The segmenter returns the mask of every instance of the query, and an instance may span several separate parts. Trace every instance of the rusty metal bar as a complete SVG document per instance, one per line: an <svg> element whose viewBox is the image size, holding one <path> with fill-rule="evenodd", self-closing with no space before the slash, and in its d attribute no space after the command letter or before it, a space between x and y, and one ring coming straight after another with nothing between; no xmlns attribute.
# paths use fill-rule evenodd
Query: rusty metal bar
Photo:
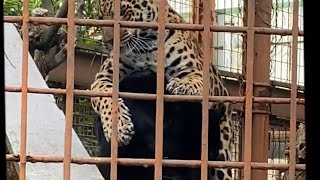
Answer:
<svg viewBox="0 0 320 180"><path fill-rule="evenodd" d="M279 29L269 28L259 27L255 27L253 28L256 34L274 35L290 35L292 34L292 30L288 29ZM299 31L299 36L304 36L304 31Z"/></svg>
<svg viewBox="0 0 320 180"><path fill-rule="evenodd" d="M254 41L254 66L253 77L253 95L256 97L270 97L271 93L270 92L270 52L271 42L270 35L255 34ZM252 128L252 162L268 162L268 142L269 138L268 134L269 130L269 117L271 109L270 104L266 103L253 103ZM255 27L261 27L270 28L271 20L271 14L267 12L271 12L272 0L256 0L255 6L256 10L255 17ZM268 172L265 170L252 170L251 175L251 179L267 180L268 176ZM264 113L257 113L262 112Z"/></svg>
<svg viewBox="0 0 320 180"><path fill-rule="evenodd" d="M195 96L173 95L164 95L164 100L167 102L175 102L179 101L190 102L202 102L202 96ZM156 94L136 93L123 92L119 92L119 97L131 99L144 100L156 100ZM209 96L209 102L222 102L241 103L245 102L245 96ZM285 98L263 97L253 97L253 102L258 103L286 104L290 104L291 98ZM50 88L48 89L40 88L36 88L28 87L28 93L44 94L65 95L67 90L63 89ZM74 90L74 95L84 97L111 97L113 93L107 92L93 92L86 90ZM5 86L5 91L10 92L21 92L21 87L11 86ZM297 104L304 105L305 103L305 98L297 98L296 100Z"/></svg>
<svg viewBox="0 0 320 180"><path fill-rule="evenodd" d="M218 41L217 40L218 35L219 33L217 31L213 31L212 34L211 50L211 56L213 60L212 59L213 66L216 62L215 57L217 57L217 52L215 48L212 48L212 47L216 45ZM211 27L212 26L214 30L216 29L217 25L217 18L215 9L216 7L216 1L212 1L211 7L210 7L212 22L211 26L210 25L210 30L211 32ZM222 73L223 72L220 72L222 74L219 74L223 76Z"/></svg>
<svg viewBox="0 0 320 180"><path fill-rule="evenodd" d="M110 27L114 25L114 20L105 20L87 19L83 19L75 18L75 24L85 26L92 26L96 27L101 26L108 26ZM48 25L57 24L67 24L67 18L41 17L30 17L30 23L35 24L44 24ZM198 24L187 24L166 23L165 26L166 29L184 30L199 31L204 31L204 25ZM277 29L271 28L253 27L252 30L257 34L268 34L281 35L285 36L292 35L292 30L288 29ZM216 26L210 25L210 31L217 32L227 32L242 33L246 33L249 27L235 26ZM140 22L124 21L120 21L120 27L137 28L149 28L158 29L158 23L148 22ZM22 23L22 17L18 16L4 16L4 22L15 23ZM297 32L299 36L304 36L304 32L305 31L301 30Z"/></svg>
<svg viewBox="0 0 320 180"><path fill-rule="evenodd" d="M198 168L202 165L200 160L185 160L167 159L163 159L162 162L164 167L181 167ZM71 160L72 163L81 165L86 164L108 164L111 162L111 158L107 157L72 157ZM130 166L153 166L155 159L144 159L122 158L118 158L117 161L119 165ZM46 156L36 155L30 156L30 154L27 158L27 162L36 163L36 162L49 163L59 163L63 161L63 157L59 156ZM271 164L265 163L251 162L252 169L264 169L285 170L289 169L289 164ZM228 167L240 169L244 167L244 163L242 162L213 161L208 161L208 167L215 167L224 168ZM6 160L9 161L19 162L20 158L19 154L6 154ZM306 164L296 164L294 169L301 171L306 171Z"/></svg>
<svg viewBox="0 0 320 180"><path fill-rule="evenodd" d="M209 108L209 66L210 66L212 62L211 49L211 45L212 41L210 31L210 26L212 23L210 10L211 4L210 0L201 0L204 9L203 12L203 20L202 22L204 26L204 31L201 33L204 50L203 55L203 86L202 113L202 125L201 148L201 180L207 180L208 178L208 131L209 121L208 123L209 116L208 112Z"/></svg>
<svg viewBox="0 0 320 180"><path fill-rule="evenodd" d="M199 25L200 15L199 9L200 1L201 0L193 0L192 3L193 4L192 11L192 16L193 24L197 25L198 23ZM195 32L196 36L196 39L199 40L199 32L197 31Z"/></svg>
<svg viewBox="0 0 320 180"><path fill-rule="evenodd" d="M165 45L165 26L167 15L168 10L166 6L165 6L167 2L165 0L161 0L158 4L158 14L159 12L158 21L158 43L157 66L157 85L156 110L156 114L155 147L154 178L156 180L162 180L162 167L163 147L163 120L164 114L163 116L164 106L164 73Z"/></svg>
<svg viewBox="0 0 320 180"><path fill-rule="evenodd" d="M252 117L253 95L253 75L254 53L254 38L255 32L254 34L255 11L255 0L249 0L247 1L248 5L247 17L248 23L247 21L248 26L247 37L247 43L246 66L246 88L245 95L246 93L245 112L245 125L244 150L244 179L249 180L251 180L251 172L252 150Z"/></svg>
<svg viewBox="0 0 320 180"><path fill-rule="evenodd" d="M68 32L67 37L67 59L66 82L66 107L65 112L66 116L65 125L65 134L64 155L63 164L64 168L63 173L63 179L65 180L69 180L71 179L71 175L70 171L71 167L71 160L72 138L72 131L73 115L74 89L74 65L75 67L74 58L74 48L75 24L74 20L75 14L75 1L73 0L68 0L68 11L67 18L68 16L67 28Z"/></svg>
<svg viewBox="0 0 320 180"><path fill-rule="evenodd" d="M25 0L24 2L23 0L23 24L22 28L23 38L22 59L22 66L21 75L22 79L21 88L21 124L20 129L21 127L20 136L20 152L21 154L20 165L19 180L25 180L26 178L26 159L27 137L27 121L28 111L27 107L28 101L28 66L29 44L29 0Z"/></svg>
<svg viewBox="0 0 320 180"><path fill-rule="evenodd" d="M3 16L3 18L4 22L9 23L23 23L23 17L21 16Z"/></svg>
<svg viewBox="0 0 320 180"><path fill-rule="evenodd" d="M112 125L111 146L111 153L110 180L117 180L117 168L118 148L118 121L119 113L118 109L119 107L118 103L119 95L119 74L120 68L119 70L120 48L120 22L119 24L120 18L120 11L121 1L119 0L115 0L114 3L114 27L113 31L114 35L113 40L113 78L112 83L113 81L112 94Z"/></svg>
<svg viewBox="0 0 320 180"><path fill-rule="evenodd" d="M299 2L298 0L294 0L293 3L293 12L292 41L292 45L291 52L292 50L291 77L291 93L290 114L290 135L289 146L290 144L289 151L289 180L295 180L295 175L296 155L296 138L297 134L296 129L297 131L296 125L297 103L296 105L297 93L297 53L298 47L297 49L298 41L298 31L299 29L298 24Z"/></svg>
<svg viewBox="0 0 320 180"><path fill-rule="evenodd" d="M296 124L292 125L296 120L296 107L298 102L299 102L304 105L304 99L297 99L296 96L296 91L297 87L296 83L297 73L296 69L297 59L297 36L299 35L303 35L303 31L299 31L298 28L298 22L295 22L295 17L297 21L298 16L297 12L296 14L294 14L293 30L278 30L266 28L259 28L251 27L249 22L249 26L248 28L244 27L230 27L232 28L221 26L217 27L211 26L209 26L209 30L206 29L208 24L196 26L193 29L198 31L205 30L205 32L215 31L218 32L223 32L227 30L228 30L232 32L247 32L248 34L248 43L247 66L249 70L251 63L250 61L249 63L250 56L251 56L249 52L250 43L252 39L250 41L250 35L255 34L253 33L268 34L279 33L283 33L287 35L293 34L293 39L292 66L292 80L291 93L291 97L293 97L291 100L287 98L263 98L253 97L251 93L247 93L247 95L250 94L252 98L248 98L246 99L243 97L213 97L205 96L202 100L202 97L193 97L189 98L181 96L167 95L169 96L163 96L163 92L162 94L162 98L160 98L162 101L162 107L163 105L163 99L173 100L178 99L183 99L181 98L192 100L196 100L205 102L216 99L217 100L221 99L233 101L237 101L237 100L242 102L246 100L246 134L246 139L248 138L247 134L250 134L250 130L248 130L247 122L251 120L248 118L247 113L248 109L253 108L250 106L249 108L247 105L251 103L252 106L252 102L266 102L285 103L289 103L290 101L291 116L290 127L290 131L291 131L295 132L295 128ZM26 135L26 130L27 120L25 115L25 120L23 121L23 110L24 105L23 101L25 100L25 114L27 111L27 93L30 92L34 91L34 93L41 92L46 92L47 94L51 94L51 92L54 92L63 94L67 94L67 98L71 93L72 97L77 94L81 95L81 94L89 96L98 96L94 94L96 93L88 92L89 91L73 90L74 88L73 86L71 90L68 87L68 77L67 80L67 86L66 90L58 90L54 91L54 89L46 89L28 88L27 85L27 79L28 73L27 68L28 67L23 64L23 68L22 70L22 74L26 73L26 77L22 76L22 87L17 89L18 88L12 90L12 92L22 92L22 104L21 131L21 136L22 138L23 130L23 123L25 123L24 128L25 126L25 130L24 132ZM266 169L274 167L279 168L287 169L289 168L290 175L290 179L294 179L295 171L296 168L301 166L295 164L295 152L295 136L291 136L290 139L290 152L291 156L290 157L290 165L277 165L263 164L266 165L262 167L263 163L248 163L248 158L252 158L250 156L246 158L245 159L245 163L242 163L241 166L244 166L245 169L248 169L248 167L254 169L264 168ZM64 162L69 161L69 163L67 163L69 167L69 172L67 176L67 179L70 179L70 163L73 162L73 158L71 158L71 135L69 136L67 135L68 131L67 124L68 118L67 116L66 125L66 139L65 144L67 144L67 139L70 138L70 150L65 151L65 156L68 151L70 152L70 159L68 159L64 158ZM16 19L12 19L20 23L22 19L22 21L24 25L23 28L24 38L23 44L24 42L23 56L24 56L25 52L25 42L27 38L25 37L25 33L26 32L28 32L28 26L26 30L27 31L24 31L26 26L24 24L29 22L26 20L25 11L24 14L23 18L20 17ZM137 24L130 22L121 22L121 24L115 21L109 21L110 25L117 24L119 28L123 25L123 26L132 27L141 27L141 25L138 26ZM177 29L176 26L182 30L186 30L192 26L188 27L188 25L180 24L182 25L171 24L169 23L164 26L168 28L169 29ZM173 165L180 162L181 164L185 164L186 163L181 161L173 162L176 160L162 160L158 162L159 163L165 165L165 164L169 164ZM109 162L116 164L117 162L120 164L122 163L127 164L124 162L130 162L130 160L126 161L124 158L123 161L120 159L117 160L116 155L114 159L114 156ZM223 166L223 162L219 166L219 162L207 162L206 166L210 167L216 165L214 164L218 165L216 167L228 167L228 165ZM64 18L55 18L57 19L65 24L67 22L69 27L68 30L75 27L73 26L70 27L70 20L71 22L69 15L68 16L68 21ZM137 94L142 97L141 98L135 97L137 96L136 93L123 93L122 95L128 97L135 96L134 98L141 99L146 94ZM74 48L70 44L71 41L72 43L74 38L70 38L75 35L69 36L68 34L68 40L69 44L68 51L68 60L70 56L69 53L69 47L71 47L71 49L74 53ZM21 158L17 159L19 160L17 161L24 162L24 170L26 161L29 161L28 158L26 159L25 153L23 155L23 151L21 151ZM200 162L202 161L190 161L190 164L193 164L199 166L203 167L203 160L201 164ZM158 27L158 23L152 24L149 23L144 25L147 27L151 27L154 28ZM144 98L147 98L154 100L159 96L147 94L149 95L148 96ZM250 80L250 74L248 75L247 73L247 86L250 85L249 78ZM152 160L148 161L152 166L154 162L157 165L157 160ZM21 140L21 149L23 146L23 138L27 139L25 135ZM294 8L298 8L296 9L294 9L294 13L299 7L295 7L297 5L297 1L295 1ZM75 21L79 22L80 24L86 20L83 21L75 19L73 22L73 25ZM23 63L28 63L27 58L23 57L23 62ZM132 158L131 163L135 163L140 162L133 159ZM254 13L250 11L250 5L249 5L249 19L251 18L250 13ZM249 92L248 91L252 93L252 89L251 88L251 92L248 86L246 92ZM103 96L108 96L105 94L109 94L107 93L99 93ZM25 141L24 152L25 152L26 152L26 139ZM37 17L34 20L30 20L30 22L34 22L37 21ZM38 20L43 21L44 21L45 18L38 18ZM64 169L65 171L64 176L66 180L66 170L67 169ZM116 101L113 102L117 102L117 99L115 96L112 96ZM92 23L92 20L88 20L87 23ZM113 91L114 94L117 94L118 91ZM33 160L32 158L30 162L36 162L38 162ZM25 81L26 83L24 87L24 79L26 79ZM155 173L155 177L158 177L157 173ZM67 69L67 74L69 74L70 70L68 71ZM23 96L25 92L25 98L24 100ZM160 23L159 28L160 30L160 25L165 25ZM9 92L10 90L13 87L9 87ZM157 101L157 105L159 101L159 99L158 98ZM63 158L60 158L62 160L58 162L62 162ZM157 83L161 82L158 79ZM207 131L204 128L203 132ZM10 19L12 17L6 16ZM159 70L158 72L158 77L159 79ZM158 113L157 114L157 118L159 118ZM206 117L203 117L203 122L205 118ZM203 102L203 106L205 107L205 105ZM158 111L158 105L157 107L157 113ZM160 151L162 155L162 150L160 150ZM157 152L156 154L156 159L157 159ZM159 52L160 50L162 48L159 48ZM206 108L203 108L203 112L204 110ZM70 34L74 34L72 33L67 33ZM15 91L15 90L19 90L20 91ZM162 176L160 175L159 175L160 178ZM25 3L24 1L24 5L25 7ZM27 69L24 71L23 69ZM115 81L113 82L117 82L119 81ZM117 134L117 130L116 133L112 133ZM117 154L117 150L115 150L116 152ZM49 20L52 19L51 17ZM162 76L161 81L163 78ZM21 179L25 179L25 176L24 178ZM74 56L71 57L74 58ZM121 96L121 93L119 95ZM116 124L115 121L114 124ZM25 160L22 159L25 158ZM69 13L70 15L70 10ZM202 41L205 42L207 41ZM209 53L204 53L207 54ZM69 70L69 65L68 68ZM119 68L114 68L117 69ZM68 104L67 107L68 109ZM206 114L208 113L203 113ZM162 120L161 121L163 124ZM71 124L72 126L72 121ZM252 123L251 126L252 128ZM115 129L117 128L112 128ZM246 143L248 142L247 140ZM66 150L66 145L65 148ZM239 163L238 166L240 165ZM25 169L24 172L25 174ZM20 171L21 172L21 168ZM21 173L20 174L21 177Z"/></svg>

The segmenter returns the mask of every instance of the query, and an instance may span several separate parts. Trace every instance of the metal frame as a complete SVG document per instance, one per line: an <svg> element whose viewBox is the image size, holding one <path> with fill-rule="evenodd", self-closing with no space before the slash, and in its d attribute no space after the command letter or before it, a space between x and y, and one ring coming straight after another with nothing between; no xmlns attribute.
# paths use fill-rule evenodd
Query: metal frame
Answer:
<svg viewBox="0 0 320 180"><path fill-rule="evenodd" d="M289 169L289 174L290 180L294 180L296 170L305 170L305 165L300 165L296 164L295 149L296 142L295 138L296 132L296 114L297 104L304 104L304 99L297 99L297 44L298 36L303 36L304 32L298 30L298 0L294 0L293 25L292 30L254 27L255 21L255 0L248 0L248 27L243 27L217 26L211 25L210 0L204 1L204 11L203 24L179 24L165 23L166 12L165 7L165 0L161 1L159 9L159 23L135 22L126 22L120 21L120 0L115 0L115 20L104 20L82 19L75 18L75 0L68 0L68 18L40 17L29 17L29 0L23 0L23 16L4 16L4 22L16 23L18 22L23 23L22 31L23 35L22 83L21 87L5 86L6 92L21 92L22 96L21 115L21 137L20 154L16 155L12 154L6 154L6 160L20 162L20 180L26 180L26 162L44 162L59 163L63 162L64 166L64 180L70 180L70 167L71 163L80 164L88 164L111 163L111 180L117 179L117 164L140 166L146 165L155 166L155 180L162 180L162 166L179 167L201 167L201 180L207 180L207 167L223 167L244 168L244 179L251 180L251 169L275 169L282 170ZM203 31L204 37L209 36L211 32L236 32L247 33L247 60L246 85L246 97L213 97L209 96L208 84L209 79L210 45L211 43L208 38L203 38L204 48L204 96L194 96L190 97L173 95L164 95L164 64L162 60L164 53L164 28L173 29ZM155 159L139 159L117 158L118 153L116 137L117 131L117 112L113 111L113 129L111 141L111 158L84 158L71 156L71 136L73 113L73 96L84 96L88 97L101 96L108 97L112 96L113 100L113 109L118 106L117 99L121 97L150 100L157 100L156 123L156 148ZM245 127L244 162L222 162L216 161L212 162L207 160L208 149L207 145L208 139L208 113L203 113L202 121L203 125L202 130L202 151L201 160L167 160L162 159L163 135L163 106L164 100L169 101L202 101L203 112L207 112L209 101L228 101L234 103L238 102L245 103ZM114 88L112 93L92 92L74 89L74 33L75 25L98 26L114 26L114 77L113 75ZM119 93L119 61L120 27L129 27L136 28L145 27L159 29L159 41L157 74L157 95L152 95L129 93ZM56 89L52 88L48 89L32 88L28 87L28 61L29 31L28 27L29 23L38 24L67 24L68 28L67 69L67 82L66 89ZM292 46L292 71L291 98L279 98L253 97L253 86L254 40L255 34L266 34L293 35ZM66 94L66 100L65 146L64 157L31 155L27 155L26 151L27 137L27 93L60 94ZM252 156L252 105L259 102L285 104L290 104L291 117L290 124L290 164L274 164L251 162Z"/></svg>

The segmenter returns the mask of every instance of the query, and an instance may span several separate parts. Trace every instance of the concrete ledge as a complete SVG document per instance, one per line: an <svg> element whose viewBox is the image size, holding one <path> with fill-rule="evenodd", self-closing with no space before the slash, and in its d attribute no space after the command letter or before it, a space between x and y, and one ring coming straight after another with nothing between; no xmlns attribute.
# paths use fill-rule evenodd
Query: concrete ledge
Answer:
<svg viewBox="0 0 320 180"><path fill-rule="evenodd" d="M63 156L64 152L64 136L65 116L63 112L58 108L52 95L32 94L28 94L28 109L27 150L27 154L32 155ZM5 85L16 86L21 86L22 46L22 41L18 33L13 24L8 23L4 23L5 51ZM19 153L20 149L20 131L21 109L21 93L5 92L6 106L6 134L10 145L11 153ZM59 180L63 179L63 163L27 163L26 178L32 180ZM81 165L71 164L71 180L87 180L92 179L96 180L103 179L98 169L95 165ZM29 56L29 68L28 83L29 87L42 88L48 88L30 55ZM72 156L85 157L90 157L74 130L72 132Z"/></svg>

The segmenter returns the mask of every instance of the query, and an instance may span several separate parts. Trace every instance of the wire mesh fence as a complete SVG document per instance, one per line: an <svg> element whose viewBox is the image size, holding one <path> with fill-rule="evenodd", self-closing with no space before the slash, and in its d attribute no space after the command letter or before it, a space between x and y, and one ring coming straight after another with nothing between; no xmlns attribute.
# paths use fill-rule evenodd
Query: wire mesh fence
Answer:
<svg viewBox="0 0 320 180"><path fill-rule="evenodd" d="M86 98L75 98L74 105L74 112L73 127L88 152L92 157L96 157L98 155L99 147L96 136L95 137L93 124L94 118L94 112L91 107L90 99ZM290 120L281 118L273 117L270 122L269 133L268 163L273 164L288 164L288 158L287 154L288 152L290 129L288 121ZM244 132L244 120L243 113L239 111L233 113L233 124L234 122L233 131L233 141L232 154L231 161L241 161L242 155L242 150L243 139L242 135ZM278 170L268 170L268 180L285 180L285 175L288 171ZM63 96L56 96L57 105L63 110L65 103ZM232 169L233 176L233 180L237 180L241 179L241 170L237 169Z"/></svg>
<svg viewBox="0 0 320 180"><path fill-rule="evenodd" d="M284 119L282 123L280 120L280 123L274 124L270 124L269 136L270 142L269 149L268 162L274 164L279 164L288 163L288 160L286 156L286 149L289 144L289 127L285 120ZM268 178L273 180L282 179L283 179L284 174L282 171L276 170L268 170Z"/></svg>
<svg viewBox="0 0 320 180"><path fill-rule="evenodd" d="M292 47L291 45L292 37L288 36L284 36L272 35L271 38L271 78L272 80L288 84L291 83L291 66L290 62L291 58ZM292 17L293 11L293 5L292 1L280 0L274 0L271 13L272 17L271 27L278 29L283 29L292 27L292 23L293 21ZM304 60L303 41L303 37L299 37L298 40L298 86L304 86L304 63L303 65ZM299 26L303 31L303 8L299 8ZM299 1L299 6L302 7L302 1Z"/></svg>
<svg viewBox="0 0 320 180"><path fill-rule="evenodd" d="M269 137L270 141L269 154L268 162L274 164L287 164L289 161L289 146L290 128L288 122L288 120L280 119L279 120L270 124ZM287 180L288 178L288 171L286 170L268 170L268 179L275 180ZM304 123L297 123L297 132L298 130L297 137L297 146L302 145L304 149L306 144L302 143L298 143L300 138L305 143L305 139L304 135L305 131L304 127ZM297 180L301 178L305 180L305 176L304 172L298 171L297 170L295 179ZM303 130L302 134L298 132ZM298 160L297 163L299 163Z"/></svg>
<svg viewBox="0 0 320 180"><path fill-rule="evenodd" d="M79 137L82 143L86 149L90 156L94 157L98 156L99 146L94 130L94 112L91 106L90 100L89 98L75 97L74 100L73 122L73 128ZM62 111L65 111L65 96L57 95L55 97L57 105Z"/></svg>

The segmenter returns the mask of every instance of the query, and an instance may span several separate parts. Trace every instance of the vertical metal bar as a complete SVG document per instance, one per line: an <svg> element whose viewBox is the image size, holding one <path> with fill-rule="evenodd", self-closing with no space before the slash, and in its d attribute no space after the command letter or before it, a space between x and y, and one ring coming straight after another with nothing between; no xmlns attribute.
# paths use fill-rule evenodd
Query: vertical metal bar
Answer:
<svg viewBox="0 0 320 180"><path fill-rule="evenodd" d="M193 24L199 24L200 20L199 22L200 19L199 14L199 10L200 0L193 0L193 13L192 11L193 15L192 13L193 20ZM197 41L199 37L199 32L197 31L195 32L196 36Z"/></svg>
<svg viewBox="0 0 320 180"><path fill-rule="evenodd" d="M252 136L252 120L253 86L253 68L254 60L253 62L254 54L254 31L255 7L255 0L248 0L248 17L247 15L248 20L247 41L246 74L246 91L245 114L245 126L244 159L244 179L249 180L251 180L251 168Z"/></svg>
<svg viewBox="0 0 320 180"><path fill-rule="evenodd" d="M67 59L66 82L66 107L65 111L66 115L65 130L65 134L64 157L64 161L63 159L64 166L64 170L63 174L64 176L64 180L70 180L71 178L70 168L71 166L71 160L72 138L72 127L73 117L74 87L74 44L75 28L75 24L74 20L75 16L75 1L73 0L68 0L67 28L68 32L67 39Z"/></svg>
<svg viewBox="0 0 320 180"><path fill-rule="evenodd" d="M115 19L114 26L113 48L113 79L112 100L112 126L111 147L111 168L110 179L112 180L116 180L117 178L117 168L118 146L118 118L119 114L118 114L119 82L119 70L120 48L120 5L121 1L119 0L115 0L114 9L114 21Z"/></svg>
<svg viewBox="0 0 320 180"><path fill-rule="evenodd" d="M19 179L21 180L25 180L26 178L26 162L27 130L27 115L28 89L28 70L29 38L29 0L24 0L23 3L23 25L22 29L23 35L23 39L22 60L22 74L21 101L21 121L20 142L21 140L20 149L20 170Z"/></svg>
<svg viewBox="0 0 320 180"><path fill-rule="evenodd" d="M205 14L204 10L205 8L204 6L206 5L204 1L206 0L198 0L200 1L199 4L198 18L198 23L199 23L203 24L205 20L204 19ZM209 18L210 16L210 22L208 21L210 24L211 26L213 23L213 16L212 16L214 13L211 14L211 10L213 13L214 8L213 7L213 2L210 1L210 5L209 10L210 8L210 13ZM204 32L200 31L201 32L197 31L196 33L197 37L199 43L204 43L203 40L202 36L204 36ZM213 49L211 49L211 48L213 41L213 35L211 32L208 37L206 37L207 40L208 38L211 43L210 44L210 53L212 57L213 55Z"/></svg>
<svg viewBox="0 0 320 180"><path fill-rule="evenodd" d="M216 50L214 48L215 45L216 47L218 34L217 32L211 32L210 37L211 38L210 51L212 59L212 63L215 64ZM217 20L215 12L216 3L217 2L213 1L211 3L210 11L211 25L216 26L217 26Z"/></svg>
<svg viewBox="0 0 320 180"><path fill-rule="evenodd" d="M165 36L165 25L167 14L166 4L166 0L160 0L158 6L159 4L158 32L159 36L158 37L158 44L157 67L157 88L156 111L156 121L155 150L155 168L154 179L157 180L162 180L162 168L163 146L163 117L164 95L164 60L165 54L164 50Z"/></svg>
<svg viewBox="0 0 320 180"><path fill-rule="evenodd" d="M270 51L269 51L271 43L270 42L270 35L255 34L254 43L254 65L253 79L254 83L253 92L254 97L270 97L270 87L263 85L258 85L262 83L266 84L270 84ZM252 161L257 162L268 162L268 139L269 121L269 117L270 107L268 103L253 103L253 111L257 110L265 113L253 113L252 118L252 144L255 144L252 147ZM261 27L270 28L271 20L272 0L256 0L255 27ZM267 180L268 170L252 170L251 179Z"/></svg>
<svg viewBox="0 0 320 180"><path fill-rule="evenodd" d="M292 41L292 58L291 83L291 92L290 113L290 149L289 154L290 152L289 173L289 180L294 180L295 178L296 153L296 118L297 106L296 102L297 96L297 59L298 31L299 29L298 24L299 2L298 0L294 0L293 3L293 14Z"/></svg>
<svg viewBox="0 0 320 180"><path fill-rule="evenodd" d="M203 74L203 90L202 111L202 135L201 156L201 180L207 180L208 176L208 127L209 123L208 123L209 93L209 67L212 63L211 59L212 57L210 51L211 51L211 47L212 39L207 37L210 37L211 33L210 34L211 16L210 10L211 8L211 1L209 0L204 0L202 1L204 10L203 12L204 18L203 16L204 31L202 34L202 39L204 50Z"/></svg>

